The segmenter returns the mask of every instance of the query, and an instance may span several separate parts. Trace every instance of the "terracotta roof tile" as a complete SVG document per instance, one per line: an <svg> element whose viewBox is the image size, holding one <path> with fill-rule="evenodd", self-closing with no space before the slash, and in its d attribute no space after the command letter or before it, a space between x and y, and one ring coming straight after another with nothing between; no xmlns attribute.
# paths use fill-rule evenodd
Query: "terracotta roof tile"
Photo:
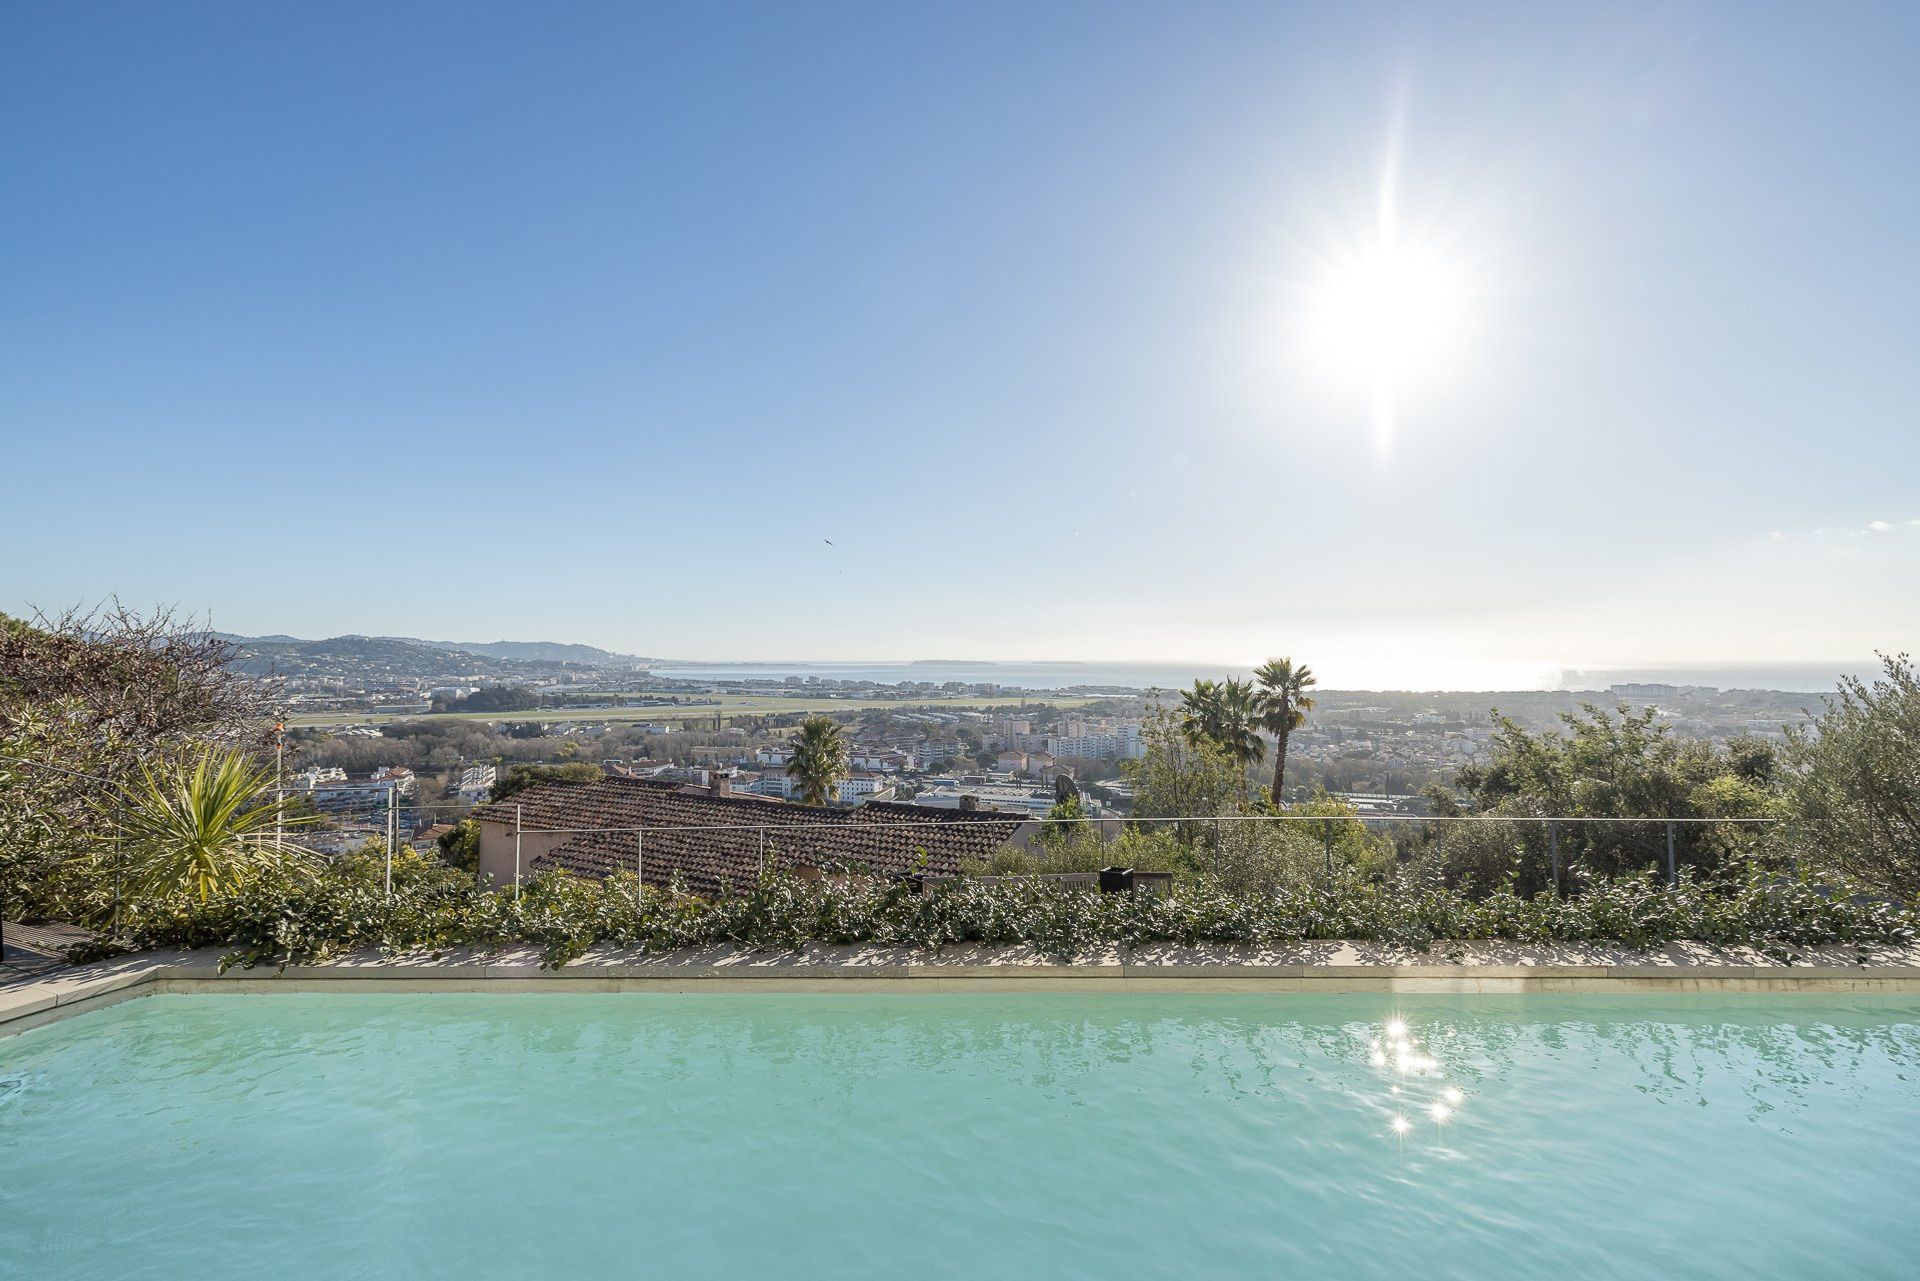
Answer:
<svg viewBox="0 0 1920 1281"><path fill-rule="evenodd" d="M531 864L534 871L562 868L579 875L602 877L617 869L634 869L639 851L637 829L644 829L644 875L647 883L664 886L677 875L690 892L711 896L755 881L764 860L771 869L832 864L876 874L922 871L934 875L956 875L963 860L986 858L1030 819L875 801L852 811L770 803L762 797L718 797L684 792L673 782L612 777L586 785L544 784L474 811L475 819L513 824L517 804L523 831L615 827L625 831L583 831Z"/></svg>

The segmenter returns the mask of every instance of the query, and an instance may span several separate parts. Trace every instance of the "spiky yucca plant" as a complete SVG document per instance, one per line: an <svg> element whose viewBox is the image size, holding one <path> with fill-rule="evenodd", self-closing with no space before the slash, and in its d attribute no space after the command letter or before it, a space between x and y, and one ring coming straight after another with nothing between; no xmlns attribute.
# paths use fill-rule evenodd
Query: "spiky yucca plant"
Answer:
<svg viewBox="0 0 1920 1281"><path fill-rule="evenodd" d="M304 864L307 852L283 840L281 831L313 821L310 816L289 813L284 801L274 796L272 771L239 751L206 749L196 756L143 766L119 814L118 831L110 836L125 864L130 898L158 900L185 893L204 903L216 891L232 888L261 871Z"/></svg>

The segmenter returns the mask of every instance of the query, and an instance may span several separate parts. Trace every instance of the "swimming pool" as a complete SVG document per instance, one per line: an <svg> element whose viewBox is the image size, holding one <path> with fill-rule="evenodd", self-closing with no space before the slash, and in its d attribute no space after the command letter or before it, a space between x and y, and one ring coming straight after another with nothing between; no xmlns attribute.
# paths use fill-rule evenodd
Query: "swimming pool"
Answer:
<svg viewBox="0 0 1920 1281"><path fill-rule="evenodd" d="M1911 1277L1920 1240L1920 998L1831 996L1621 997L1310 995L268 995L156 995L0 1041L0 1275L12 1277L970 1277Z"/></svg>

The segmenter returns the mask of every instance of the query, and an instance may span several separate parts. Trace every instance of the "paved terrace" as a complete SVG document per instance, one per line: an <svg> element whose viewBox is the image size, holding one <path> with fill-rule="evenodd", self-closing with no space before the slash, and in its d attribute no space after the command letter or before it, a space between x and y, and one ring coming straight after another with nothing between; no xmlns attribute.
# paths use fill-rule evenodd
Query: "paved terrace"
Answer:
<svg viewBox="0 0 1920 1281"><path fill-rule="evenodd" d="M1029 991L1518 993L1523 992L1829 992L1920 993L1920 949L1825 948L1802 951L1789 965L1754 950L1679 943L1650 951L1594 945L1440 944L1421 954L1370 943L1310 942L1270 950L1226 945L1120 947L1060 960L1020 947L955 946L934 953L872 946L813 946L798 952L750 952L721 947L652 954L602 948L559 970L544 969L534 950L418 956L354 955L321 965L221 969L219 951L148 954L0 979L0 1036L129 999L173 992L356 992L488 991L501 993L789 991L798 992L954 992Z"/></svg>

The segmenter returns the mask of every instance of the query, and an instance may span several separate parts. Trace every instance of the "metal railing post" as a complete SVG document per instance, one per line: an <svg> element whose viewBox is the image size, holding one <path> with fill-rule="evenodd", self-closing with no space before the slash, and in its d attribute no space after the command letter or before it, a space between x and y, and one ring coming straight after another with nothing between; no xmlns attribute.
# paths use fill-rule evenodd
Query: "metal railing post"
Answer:
<svg viewBox="0 0 1920 1281"><path fill-rule="evenodd" d="M1666 822L1666 847L1668 882L1670 887L1677 886L1676 825L1672 820Z"/></svg>
<svg viewBox="0 0 1920 1281"><path fill-rule="evenodd" d="M522 807L519 803L515 805L514 861L514 890L516 902L519 898L521 891L521 846L522 824Z"/></svg>
<svg viewBox="0 0 1920 1281"><path fill-rule="evenodd" d="M399 827L398 818L395 808L395 788L391 785L387 790L387 839L385 843L385 896L389 901L392 896L392 871L394 846L397 842Z"/></svg>
<svg viewBox="0 0 1920 1281"><path fill-rule="evenodd" d="M1557 820L1549 820L1549 831L1550 859L1552 893L1557 897L1560 893L1560 870L1559 829Z"/></svg>
<svg viewBox="0 0 1920 1281"><path fill-rule="evenodd" d="M643 907L644 881L644 830L639 828L636 832L636 907Z"/></svg>

